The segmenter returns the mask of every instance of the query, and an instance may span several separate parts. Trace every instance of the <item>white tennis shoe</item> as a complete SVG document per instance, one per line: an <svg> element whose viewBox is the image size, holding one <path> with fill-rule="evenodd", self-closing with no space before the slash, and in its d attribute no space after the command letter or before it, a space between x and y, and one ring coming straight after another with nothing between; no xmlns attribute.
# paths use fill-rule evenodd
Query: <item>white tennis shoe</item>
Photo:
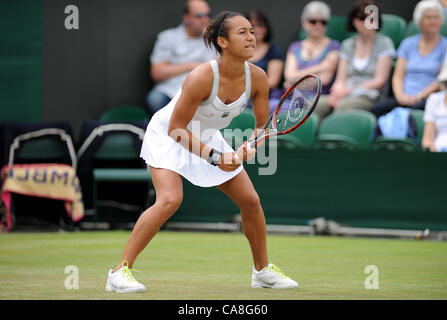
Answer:
<svg viewBox="0 0 447 320"><path fill-rule="evenodd" d="M115 272L111 269L109 270L108 275L107 283L105 289L106 292L128 293L145 292L146 289L144 285L138 282L133 276L130 269L128 268L128 264L127 260L122 262L122 267Z"/></svg>
<svg viewBox="0 0 447 320"><path fill-rule="evenodd" d="M298 283L285 275L278 267L273 264L269 264L269 265L262 269L263 270L257 271L253 266L252 276L252 280L251 284L252 288L271 288L276 289L297 288L299 287Z"/></svg>

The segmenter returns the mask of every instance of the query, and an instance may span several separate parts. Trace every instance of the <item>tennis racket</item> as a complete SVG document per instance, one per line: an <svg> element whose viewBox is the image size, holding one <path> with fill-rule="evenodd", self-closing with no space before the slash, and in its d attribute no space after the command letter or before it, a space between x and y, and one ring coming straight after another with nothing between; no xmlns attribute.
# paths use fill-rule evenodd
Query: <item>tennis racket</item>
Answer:
<svg viewBox="0 0 447 320"><path fill-rule="evenodd" d="M279 103L274 112L270 115L269 119L259 135L254 140L248 141L249 147L256 148L260 141L262 141L274 136L278 136L287 134L297 129L308 119L315 108L320 96L322 88L321 80L317 76L310 74L302 77L295 82L282 96Z"/></svg>

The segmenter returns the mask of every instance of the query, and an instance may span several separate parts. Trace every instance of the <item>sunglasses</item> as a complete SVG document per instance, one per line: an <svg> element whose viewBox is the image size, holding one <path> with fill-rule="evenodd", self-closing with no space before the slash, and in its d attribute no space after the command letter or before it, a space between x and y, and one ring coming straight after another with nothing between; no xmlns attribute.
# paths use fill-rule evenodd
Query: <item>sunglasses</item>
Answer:
<svg viewBox="0 0 447 320"><path fill-rule="evenodd" d="M358 19L361 21L365 21L367 17L366 15L360 15L358 16L354 17Z"/></svg>
<svg viewBox="0 0 447 320"><path fill-rule="evenodd" d="M323 24L321 25L325 26L329 23L328 22L327 20L309 19L308 22L313 25L316 25L318 23Z"/></svg>
<svg viewBox="0 0 447 320"><path fill-rule="evenodd" d="M209 13L195 13L197 14L192 15L196 18L200 19L206 17L210 18L209 17L212 15Z"/></svg>

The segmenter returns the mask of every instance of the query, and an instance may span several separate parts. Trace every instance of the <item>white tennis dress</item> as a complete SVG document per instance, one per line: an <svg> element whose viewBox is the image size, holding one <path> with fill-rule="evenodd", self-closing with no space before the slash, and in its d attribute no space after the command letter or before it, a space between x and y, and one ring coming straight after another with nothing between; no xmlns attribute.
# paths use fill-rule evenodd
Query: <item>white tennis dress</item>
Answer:
<svg viewBox="0 0 447 320"><path fill-rule="evenodd" d="M147 127L140 155L149 166L168 169L178 173L195 185L203 187L217 186L231 179L242 171L242 165L234 171L226 172L190 152L169 136L168 131L169 122L175 106L183 90L180 89L170 103L153 115ZM251 95L251 78L249 65L245 61L245 91L237 100L230 104L225 104L218 98L219 78L219 72L217 60L210 60L214 75L212 91L208 99L200 104L187 128L205 144L223 153L235 151L227 143L219 130L228 126L234 117L238 116L245 108Z"/></svg>

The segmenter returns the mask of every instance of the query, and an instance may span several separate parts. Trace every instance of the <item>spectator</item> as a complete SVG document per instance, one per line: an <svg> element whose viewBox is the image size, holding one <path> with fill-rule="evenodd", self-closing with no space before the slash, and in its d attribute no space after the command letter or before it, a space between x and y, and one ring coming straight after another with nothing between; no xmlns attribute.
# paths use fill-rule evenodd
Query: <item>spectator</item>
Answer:
<svg viewBox="0 0 447 320"><path fill-rule="evenodd" d="M437 79L439 81L442 91L437 92L430 95L427 100L424 116L424 131L422 141L422 145L423 149L427 149L434 152L447 152L447 75L447 59L445 59L444 66Z"/></svg>
<svg viewBox="0 0 447 320"><path fill-rule="evenodd" d="M440 29L444 19L441 5L435 0L423 0L416 5L413 15L413 20L420 29L421 33L406 39L400 44L397 54L397 59L392 79L393 97L387 98L374 105L372 112L378 117L389 112L398 106L424 110L426 99L430 94L439 90L439 83L435 80L439 73L444 57L447 51L447 39L440 34Z"/></svg>
<svg viewBox="0 0 447 320"><path fill-rule="evenodd" d="M301 17L301 24L307 35L306 39L294 42L289 46L286 59L284 74L284 87L288 88L299 78L310 73L316 74L321 79L323 87L322 94L328 94L331 85L334 79L338 60L338 52L340 48L339 42L326 37L326 33L327 25L331 15L331 11L329 7L326 3L319 1L310 1L304 8Z"/></svg>
<svg viewBox="0 0 447 320"><path fill-rule="evenodd" d="M280 88L280 81L281 83L284 64L284 54L279 46L271 43L272 37L272 30L270 22L266 15L260 11L254 10L247 13L245 17L249 20L254 29L254 33L256 40L256 46L253 57L249 61L261 68L266 72L268 78L270 93L269 93L271 105L271 109L276 107L278 101L282 94L282 90Z"/></svg>
<svg viewBox="0 0 447 320"><path fill-rule="evenodd" d="M215 53L211 52L206 46L203 37L203 33L210 21L210 9L208 3L203 0L187 0L184 6L182 14L182 22L178 27L166 30L160 33L157 38L151 57L151 76L156 84L154 88L150 91L147 97L147 102L150 114L153 114L167 104L174 96L180 88L184 80L190 71L200 64L209 61L215 57Z"/></svg>
<svg viewBox="0 0 447 320"><path fill-rule="evenodd" d="M335 82L331 88L329 95L322 95L319 102L316 107L316 112L322 119L331 112L352 109L359 109L370 110L375 102L380 98L385 96L387 90L386 85L390 75L393 57L395 53L394 45L390 38L377 32L377 30L381 23L380 13L377 20L378 24L377 28L370 26L371 20L365 13L365 9L371 5L378 6L374 1L363 0L355 3L349 14L347 22L347 27L348 31L357 31L356 35L343 41L340 53L340 60L338 66Z"/></svg>

